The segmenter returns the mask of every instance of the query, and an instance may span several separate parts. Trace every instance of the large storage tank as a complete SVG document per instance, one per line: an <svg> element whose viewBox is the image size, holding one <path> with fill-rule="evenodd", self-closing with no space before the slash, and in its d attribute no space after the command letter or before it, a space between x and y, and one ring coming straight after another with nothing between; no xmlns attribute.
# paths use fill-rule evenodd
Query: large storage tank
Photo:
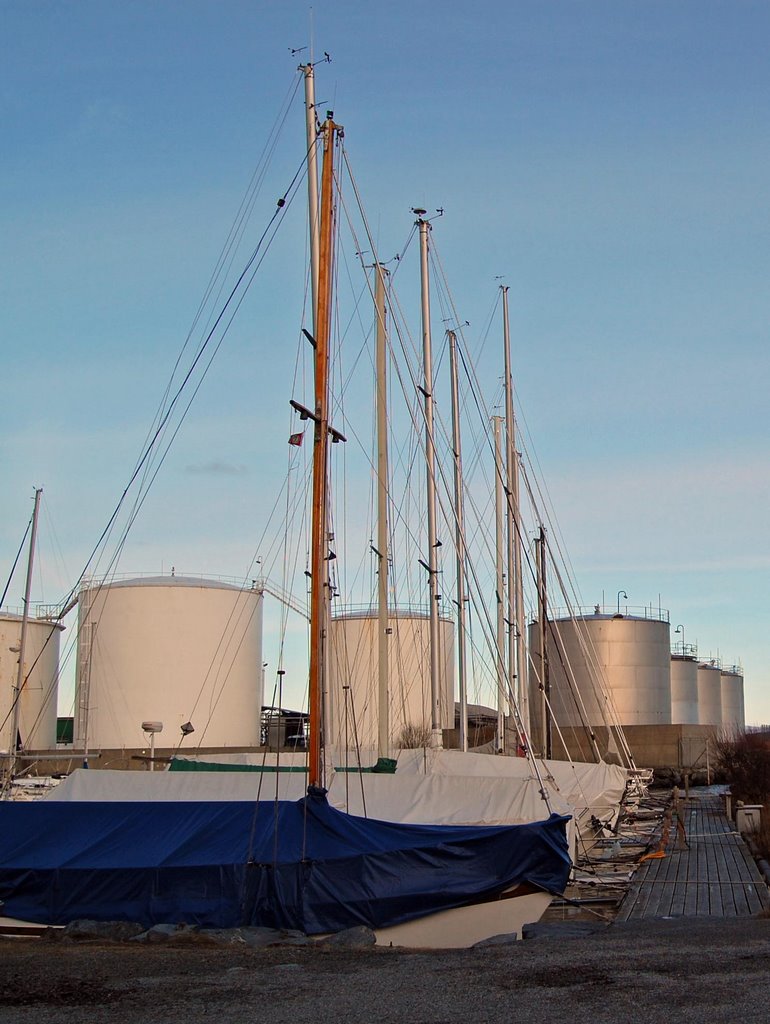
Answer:
<svg viewBox="0 0 770 1024"><path fill-rule="evenodd" d="M577 728L584 724L599 725L616 722L622 725L671 724L670 624L661 618L607 614L599 612L578 619L558 618L548 622L547 649L552 706L557 725ZM530 625L530 713L533 723L533 734L539 728L540 706L538 683L540 668L540 631L538 623ZM569 681L573 678L585 711L580 707Z"/></svg>
<svg viewBox="0 0 770 1024"><path fill-rule="evenodd" d="M737 666L721 670L721 700L722 722L723 727L732 730L742 730L745 726L744 688L743 672Z"/></svg>
<svg viewBox="0 0 770 1024"><path fill-rule="evenodd" d="M698 684L699 718L699 725L722 726L721 679L721 671L719 665L712 663L699 663L697 672Z"/></svg>
<svg viewBox="0 0 770 1024"><path fill-rule="evenodd" d="M699 725L698 676L697 660L690 655L673 654L671 658L671 724Z"/></svg>
<svg viewBox="0 0 770 1024"><path fill-rule="evenodd" d="M329 671L329 705L330 721L326 736L333 746L376 750L378 730L378 619L376 614L365 612L336 616L331 620ZM389 618L389 718L391 747L403 747L406 732L414 741L431 732L429 617L423 614L391 612ZM451 619L441 618L439 623L441 724L444 729L454 727L454 625Z"/></svg>
<svg viewBox="0 0 770 1024"><path fill-rule="evenodd" d="M174 576L126 580L82 591L79 598L79 647L76 686L75 746L81 746L87 738L89 748L138 748L146 745L143 721L163 722L163 733L156 737L157 746L172 746L180 742L182 724L193 723L195 745L214 747L258 745L260 741L262 694L262 592L217 581Z"/></svg>
<svg viewBox="0 0 770 1024"><path fill-rule="evenodd" d="M63 627L48 620L28 619L25 647L24 674L26 681L21 692L19 711L19 734L23 748L38 750L56 748L59 650L59 637ZM0 750L8 752L12 745L12 702L18 675L18 664L22 619L19 615L0 613Z"/></svg>

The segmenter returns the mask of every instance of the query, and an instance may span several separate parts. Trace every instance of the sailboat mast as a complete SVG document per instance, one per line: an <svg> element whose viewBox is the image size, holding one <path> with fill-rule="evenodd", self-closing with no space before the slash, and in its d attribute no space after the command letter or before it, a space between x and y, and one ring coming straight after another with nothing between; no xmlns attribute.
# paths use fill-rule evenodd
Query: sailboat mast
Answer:
<svg viewBox="0 0 770 1024"><path fill-rule="evenodd" d="M457 339L454 331L448 331L450 366L452 419L454 462L454 486L456 541L456 597L458 609L458 674L460 713L459 729L460 737L460 748L465 752L468 748L468 737L467 733L468 719L466 650L466 589L465 574L466 552L465 548L460 416L457 356Z"/></svg>
<svg viewBox="0 0 770 1024"><path fill-rule="evenodd" d="M328 583L328 553L327 530L328 501L329 385L329 351L333 274L333 168L335 136L341 131L329 114L321 130L323 141L323 161L321 189L319 283L315 335L315 390L311 548L311 566L309 708L310 724L309 785L314 788L322 785L322 760L321 751L324 683L323 674L329 592Z"/></svg>
<svg viewBox="0 0 770 1024"><path fill-rule="evenodd" d="M503 419L499 416L492 416L494 438L495 472L496 601L497 702L498 712L496 750L502 754L505 749L506 660L505 641L504 549L504 535L503 531L504 509L503 478L502 429Z"/></svg>
<svg viewBox="0 0 770 1024"><path fill-rule="evenodd" d="M35 492L25 589L19 647L19 654L16 684L12 692L12 709L10 755L8 774L9 784L15 775L18 752L18 740L21 704L21 693L25 682L24 675L26 644L31 592L33 566L38 524L40 499L42 494L42 488L36 488Z"/></svg>
<svg viewBox="0 0 770 1024"><path fill-rule="evenodd" d="M377 444L377 474L378 480L377 521L377 554L379 559L378 590L378 754L379 758L389 757L389 636L390 632L388 606L389 564L388 521L388 449L387 426L387 342L385 296L385 280L386 270L379 262L375 265L376 349Z"/></svg>
<svg viewBox="0 0 770 1024"><path fill-rule="evenodd" d="M519 495L519 456L516 443L516 425L513 398L513 387L511 367L511 350L507 286L501 286L503 312L506 439L506 469L508 498L506 515L508 532L507 560L508 570L508 662L512 688L516 695L522 730L529 735L529 715L522 565L522 537ZM516 679L515 691L513 687L514 675Z"/></svg>
<svg viewBox="0 0 770 1024"><path fill-rule="evenodd" d="M552 755L552 730L550 700L550 686L548 652L548 617L546 571L546 555L545 532L541 525L535 542L536 551L539 637L540 641L540 687L541 699L542 743L543 756L549 759Z"/></svg>
<svg viewBox="0 0 770 1024"><path fill-rule="evenodd" d="M317 329L316 321L318 304L319 263L320 259L320 235L317 156L316 140L317 136L314 77L314 68L312 63L300 66L304 79L307 153L307 174L311 285L313 322L314 337Z"/></svg>
<svg viewBox="0 0 770 1024"><path fill-rule="evenodd" d="M430 225L423 217L424 211L414 210L418 215L417 223L420 237L422 326L423 344L423 384L424 410L426 430L427 522L428 531L429 625L431 714L431 748L442 748L442 721L440 701L439 662L439 627L436 510L434 421L433 412L433 384L428 261L428 244Z"/></svg>

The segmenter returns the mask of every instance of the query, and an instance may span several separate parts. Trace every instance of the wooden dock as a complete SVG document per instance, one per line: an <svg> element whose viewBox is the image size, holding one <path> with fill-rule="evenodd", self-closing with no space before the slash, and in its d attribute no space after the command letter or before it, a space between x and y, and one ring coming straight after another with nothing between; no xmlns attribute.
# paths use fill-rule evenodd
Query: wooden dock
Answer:
<svg viewBox="0 0 770 1024"><path fill-rule="evenodd" d="M679 817L684 825L686 848L676 825L676 813L667 834L664 828L664 858L645 860L638 869L618 914L618 920L671 917L749 917L770 906L768 889L745 843L725 814L721 795L705 789L702 793L678 801Z"/></svg>

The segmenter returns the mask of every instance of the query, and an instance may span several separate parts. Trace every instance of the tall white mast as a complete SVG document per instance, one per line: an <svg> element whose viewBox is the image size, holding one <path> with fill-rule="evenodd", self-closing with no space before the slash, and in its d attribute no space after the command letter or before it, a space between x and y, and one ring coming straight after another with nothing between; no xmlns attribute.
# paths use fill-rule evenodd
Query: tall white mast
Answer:
<svg viewBox="0 0 770 1024"><path fill-rule="evenodd" d="M426 429L427 524L428 532L429 635L430 655L431 717L431 747L437 749L443 746L439 670L439 614L438 603L436 509L435 476L435 454L433 412L433 385L428 262L428 244L430 225L423 217L425 210L415 209L420 240L423 355L423 383L422 388Z"/></svg>
<svg viewBox="0 0 770 1024"><path fill-rule="evenodd" d="M468 748L467 724L468 716L466 653L466 618L465 614L466 596L465 570L466 556L464 530L464 506L462 476L461 437L457 357L457 339L454 331L448 331L450 366L454 464L454 493L456 536L456 597L458 609L458 674L460 713L460 748L466 752Z"/></svg>
<svg viewBox="0 0 770 1024"><path fill-rule="evenodd" d="M540 636L540 698L542 722L542 734L541 738L543 757L549 759L552 755L552 738L548 646L548 611L546 573L546 554L545 531L541 525L538 537L535 541L538 601L538 624Z"/></svg>
<svg viewBox="0 0 770 1024"><path fill-rule="evenodd" d="M498 716L496 749L502 753L505 749L506 664L505 609L504 578L504 534L503 530L504 510L503 476L504 466L502 447L502 433L503 417L493 416L495 464L495 515L496 557L496 639L497 661L497 704Z"/></svg>
<svg viewBox="0 0 770 1024"><path fill-rule="evenodd" d="M25 681L25 662L27 631L29 616L33 566L37 532L40 500L43 488L36 488L35 492L24 599L19 648L18 666L16 684L12 691L12 709L10 755L8 774L9 785L15 775L18 751L18 739L21 704L21 695Z"/></svg>
<svg viewBox="0 0 770 1024"><path fill-rule="evenodd" d="M377 446L378 505L377 510L377 555L379 560L378 593L378 757L383 758L388 757L390 752L389 719L389 638L390 632L388 606L389 549L388 534L388 449L387 426L387 347L385 292L385 280L386 270L380 263L375 265L376 349Z"/></svg>
<svg viewBox="0 0 770 1024"><path fill-rule="evenodd" d="M319 198L317 151L316 141L317 137L314 79L314 68L312 63L299 66L304 76L307 152L307 173L311 285L313 320L313 336L317 328L316 322L318 297L320 246Z"/></svg>
<svg viewBox="0 0 770 1024"><path fill-rule="evenodd" d="M519 456L516 443L516 433L511 366L511 352L507 286L501 286L503 314L506 438L506 469L508 500L506 504L508 587L508 664L512 690L516 696L522 728L528 736L530 724L529 719L528 682L524 610L521 539L522 535L519 496ZM516 679L515 690L513 686L514 674Z"/></svg>

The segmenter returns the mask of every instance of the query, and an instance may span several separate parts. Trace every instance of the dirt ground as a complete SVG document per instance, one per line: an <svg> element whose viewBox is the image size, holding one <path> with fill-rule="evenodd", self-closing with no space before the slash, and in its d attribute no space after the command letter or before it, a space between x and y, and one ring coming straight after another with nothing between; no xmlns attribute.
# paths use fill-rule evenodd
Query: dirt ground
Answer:
<svg viewBox="0 0 770 1024"><path fill-rule="evenodd" d="M434 952L376 949L349 951L283 947L259 950L239 948L192 948L0 939L0 1024L83 1022L90 1024L248 1024L315 1024L325 1021L377 1024L466 1024L470 1022L574 1023L579 1018L597 1024L624 1022L767 1022L770 1018L770 919L678 919L615 924L594 935L577 938L539 938L511 945L464 951Z"/></svg>

